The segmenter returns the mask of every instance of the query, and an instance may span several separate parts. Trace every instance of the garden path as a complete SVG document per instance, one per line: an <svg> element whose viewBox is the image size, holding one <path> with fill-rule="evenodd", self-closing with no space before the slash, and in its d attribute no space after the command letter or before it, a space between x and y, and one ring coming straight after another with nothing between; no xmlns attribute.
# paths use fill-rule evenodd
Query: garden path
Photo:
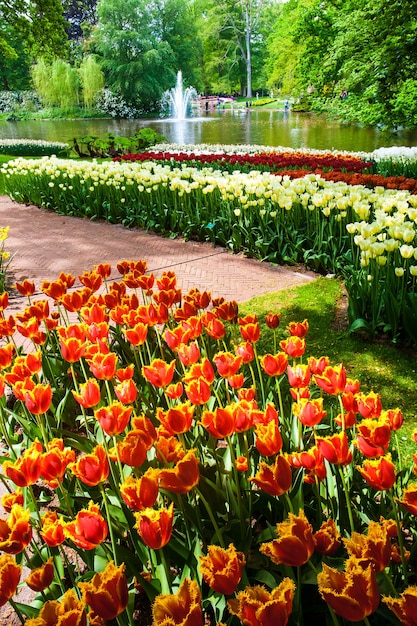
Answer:
<svg viewBox="0 0 417 626"><path fill-rule="evenodd" d="M222 248L199 242L165 238L141 230L129 229L101 221L93 222L82 218L62 216L47 210L15 203L5 196L0 196L0 226L10 226L10 231L4 247L12 256L9 271L13 283L25 279L33 280L38 288L43 280L55 280L61 271L77 276L99 263L111 263L114 280L118 275L115 266L118 261L145 259L149 269L157 276L165 270L174 270L177 276L178 285L184 293L193 287L211 292L212 296L243 302L257 295L282 290L307 283L315 279L316 275L299 268L277 267L252 259L245 258L242 254L234 255ZM0 608L0 626L19 626L20 622L10 605L6 604ZM27 303L27 299L14 292L10 299L9 313L20 310ZM18 603L31 604L31 591L25 586L15 598ZM5 517L5 512L0 510L0 517ZM45 298L43 294L39 292L39 298Z"/></svg>
<svg viewBox="0 0 417 626"><path fill-rule="evenodd" d="M10 273L14 282L27 278L34 281L38 288L42 280L55 280L61 271L78 275L99 263L108 263L112 264L114 280L119 276L115 267L117 261L146 259L149 271L158 276L165 270L174 270L183 293L194 287L211 292L212 296L243 302L257 295L289 288L312 281L317 275L299 268L275 266L245 257L241 254L233 254L222 248L199 242L165 238L142 230L129 229L102 221L90 221L84 218L63 216L47 210L15 203L5 196L0 196L0 226L11 226L5 249L11 253ZM17 297L12 299L12 307Z"/></svg>

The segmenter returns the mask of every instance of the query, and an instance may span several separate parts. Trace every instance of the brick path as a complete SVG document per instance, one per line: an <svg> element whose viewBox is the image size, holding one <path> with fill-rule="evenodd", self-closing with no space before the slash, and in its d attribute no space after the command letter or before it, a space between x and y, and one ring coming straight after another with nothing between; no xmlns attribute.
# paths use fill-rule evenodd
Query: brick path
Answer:
<svg viewBox="0 0 417 626"><path fill-rule="evenodd" d="M34 281L38 288L42 280L54 280L61 271L78 275L99 263L110 263L114 271L112 277L119 278L115 265L117 261L146 259L149 270L159 276L163 270L174 270L180 286L184 294L192 287L210 291L213 297L223 296L227 300L247 301L256 295L281 290L310 282L316 277L313 273L285 267L277 267L238 255L233 255L221 248L215 248L210 244L169 239L137 230L129 230L121 226L74 217L66 217L32 206L21 205L13 202L4 195L0 199L0 227L11 226L5 247L13 256L10 267L14 282L27 278ZM10 605L6 604L0 610L0 626L18 626L20 622ZM30 590L25 585L15 599L20 603L29 604L31 599ZM26 306L27 300L15 295L11 301L10 310L20 310L21 305Z"/></svg>
<svg viewBox="0 0 417 626"><path fill-rule="evenodd" d="M288 267L276 267L253 259L249 259L240 254L234 255L222 248L199 242L165 238L139 230L130 230L118 225L101 222L93 222L83 218L61 216L46 210L14 203L5 195L0 200L0 226L11 226L5 247L13 256L10 266L14 282L26 278L33 280L38 287L42 280L55 280L61 271L78 275L99 263L111 263L113 270L112 278L120 278L114 264L124 259L146 259L149 271L159 275L165 270L174 270L183 293L194 287L211 292L213 297L223 296L226 300L246 301L255 296L307 283L315 278L315 274Z"/></svg>

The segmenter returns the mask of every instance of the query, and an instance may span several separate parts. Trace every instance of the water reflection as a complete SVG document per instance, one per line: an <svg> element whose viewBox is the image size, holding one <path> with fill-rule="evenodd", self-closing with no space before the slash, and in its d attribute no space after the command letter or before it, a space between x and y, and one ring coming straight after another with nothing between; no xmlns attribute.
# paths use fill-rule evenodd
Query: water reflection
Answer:
<svg viewBox="0 0 417 626"><path fill-rule="evenodd" d="M116 120L111 119L75 120L31 120L15 122L0 122L0 138L29 138L56 141L71 141L73 137L79 137L85 135L101 136L108 131L117 135L128 136L143 127L150 126L173 143L245 144L252 144L298 148L305 148L370 151L383 146L398 145L410 146L417 145L417 131L390 133L371 128L364 128L351 124L342 124L314 114L300 114L275 110L257 110L252 107L241 107L236 105L233 109L219 109L202 114L198 117L181 120L166 119Z"/></svg>

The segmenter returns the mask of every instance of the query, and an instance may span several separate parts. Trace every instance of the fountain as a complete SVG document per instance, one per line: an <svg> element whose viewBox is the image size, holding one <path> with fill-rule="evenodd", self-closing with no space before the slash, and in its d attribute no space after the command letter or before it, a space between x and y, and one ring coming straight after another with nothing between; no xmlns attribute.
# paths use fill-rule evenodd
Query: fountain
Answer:
<svg viewBox="0 0 417 626"><path fill-rule="evenodd" d="M161 105L164 110L169 109L172 117L176 120L183 120L187 117L187 113L191 100L197 97L197 91L192 87L183 88L182 72L178 70L177 77L176 86L163 94Z"/></svg>

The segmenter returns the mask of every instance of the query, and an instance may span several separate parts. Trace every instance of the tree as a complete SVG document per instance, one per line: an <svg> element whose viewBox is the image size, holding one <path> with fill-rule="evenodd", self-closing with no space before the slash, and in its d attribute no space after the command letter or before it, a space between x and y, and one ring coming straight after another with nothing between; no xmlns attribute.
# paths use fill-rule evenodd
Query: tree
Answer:
<svg viewBox="0 0 417 626"><path fill-rule="evenodd" d="M33 82L40 98L43 103L48 106L59 106L63 108L71 107L78 104L79 94L79 80L77 70L68 63L58 59L49 65L45 60L41 60L33 67L32 72Z"/></svg>
<svg viewBox="0 0 417 626"><path fill-rule="evenodd" d="M191 64L187 57L187 52L191 53L190 41L194 39L194 46L198 48L197 34L191 23L187 10L189 0L161 0L149 2L148 0L100 0L97 7L98 23L94 33L94 48L101 57L101 62L106 78L106 82L111 89L122 96L129 104L144 110L157 110L163 92L175 85L177 70L182 69L184 77L187 82L191 71ZM180 63L186 64L186 68L180 68Z"/></svg>
<svg viewBox="0 0 417 626"><path fill-rule="evenodd" d="M82 40L86 33L90 34L92 27L97 23L97 0L62 0L63 14L67 25L65 26L68 37L72 41L78 41Z"/></svg>
<svg viewBox="0 0 417 626"><path fill-rule="evenodd" d="M222 0L216 1L212 0L208 6L205 62L212 66L217 66L220 79L227 72L228 82L240 83L240 91L250 98L252 97L253 69L253 54L254 48L258 48L257 58L260 58L260 51L263 41L261 26L262 13L267 4L267 0Z"/></svg>
<svg viewBox="0 0 417 626"><path fill-rule="evenodd" d="M92 107L95 94L104 87L104 75L100 67L92 55L89 55L84 58L80 66L79 71L81 82L83 99L86 107Z"/></svg>
<svg viewBox="0 0 417 626"><path fill-rule="evenodd" d="M37 58L42 57L48 59L63 57L67 54L67 38L64 27L64 22L60 0L0 0L0 53L4 61L19 59L19 64L25 63L24 56L29 55Z"/></svg>

